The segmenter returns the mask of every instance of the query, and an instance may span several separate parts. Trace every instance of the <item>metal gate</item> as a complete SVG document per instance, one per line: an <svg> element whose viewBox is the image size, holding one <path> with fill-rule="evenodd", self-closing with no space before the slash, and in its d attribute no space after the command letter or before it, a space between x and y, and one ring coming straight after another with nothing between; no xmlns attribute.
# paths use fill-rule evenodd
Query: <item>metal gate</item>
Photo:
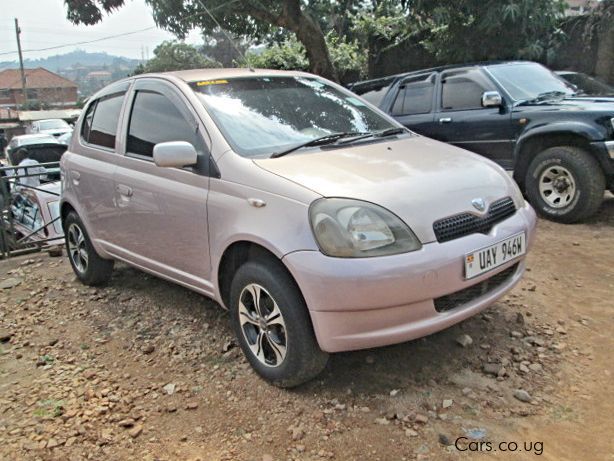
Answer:
<svg viewBox="0 0 614 461"><path fill-rule="evenodd" d="M14 167L10 166L0 167L0 257L5 258L52 247L61 247L64 243L59 206L60 192L61 188L59 162L49 162L40 164Z"/></svg>

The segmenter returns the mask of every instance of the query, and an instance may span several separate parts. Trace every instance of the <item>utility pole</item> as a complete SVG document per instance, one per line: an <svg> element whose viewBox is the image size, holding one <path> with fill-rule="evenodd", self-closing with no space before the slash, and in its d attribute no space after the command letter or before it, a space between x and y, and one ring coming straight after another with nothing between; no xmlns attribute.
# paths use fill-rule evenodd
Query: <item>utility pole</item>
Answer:
<svg viewBox="0 0 614 461"><path fill-rule="evenodd" d="M27 105L26 79L25 75L21 45L20 38L21 30L19 27L17 18L15 18L15 28L18 51L20 66L21 80L22 88L22 92L24 100L24 104L22 105Z"/></svg>

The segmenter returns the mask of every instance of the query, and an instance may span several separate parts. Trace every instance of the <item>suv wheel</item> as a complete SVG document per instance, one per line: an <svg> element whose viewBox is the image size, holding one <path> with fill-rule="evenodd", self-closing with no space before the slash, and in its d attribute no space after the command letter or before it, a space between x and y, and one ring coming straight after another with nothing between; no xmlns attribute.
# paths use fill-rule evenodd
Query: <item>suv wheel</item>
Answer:
<svg viewBox="0 0 614 461"><path fill-rule="evenodd" d="M114 263L112 260L107 260L100 257L96 252L92 245L89 237L81 220L75 212L71 210L64 221L63 226L65 230L65 236L66 246L70 263L78 279L86 285L94 286L103 284L109 281L111 277Z"/></svg>
<svg viewBox="0 0 614 461"><path fill-rule="evenodd" d="M232 325L242 350L248 360L257 373L267 380L280 387L294 387L311 379L323 371L329 356L318 347L306 306L298 288L285 269L274 263L249 261L239 268L234 277L231 287L230 313Z"/></svg>
<svg viewBox="0 0 614 461"><path fill-rule="evenodd" d="M590 216L596 212L602 202L605 189L605 177L597 161L587 152L580 148L569 146L559 146L546 149L537 155L530 164L525 183L529 200L541 215L551 220L566 223L574 223Z"/></svg>

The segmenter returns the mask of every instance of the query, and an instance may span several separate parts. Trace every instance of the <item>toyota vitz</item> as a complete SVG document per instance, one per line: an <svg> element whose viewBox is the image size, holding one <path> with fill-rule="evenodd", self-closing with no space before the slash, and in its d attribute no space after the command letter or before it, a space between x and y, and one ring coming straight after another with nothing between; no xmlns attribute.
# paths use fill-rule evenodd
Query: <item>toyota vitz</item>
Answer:
<svg viewBox="0 0 614 461"><path fill-rule="evenodd" d="M79 280L91 286L109 281L115 259L213 298L230 311L230 320L244 354L258 374L279 386L293 387L316 376L327 363L328 353L381 346L407 341L439 331L478 313L512 288L524 273L524 258L534 239L535 213L510 177L499 166L479 156L412 133L378 109L334 83L306 73L261 70L215 69L144 75L114 83L93 96L84 109L62 163L63 186L61 212L70 262Z"/></svg>

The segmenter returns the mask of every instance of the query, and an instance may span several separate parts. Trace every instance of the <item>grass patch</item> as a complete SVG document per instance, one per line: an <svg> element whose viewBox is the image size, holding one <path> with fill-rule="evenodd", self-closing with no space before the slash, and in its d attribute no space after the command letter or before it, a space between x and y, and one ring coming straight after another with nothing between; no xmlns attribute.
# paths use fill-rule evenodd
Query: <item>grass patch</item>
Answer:
<svg viewBox="0 0 614 461"><path fill-rule="evenodd" d="M64 403L62 400L49 399L38 402L37 407L33 412L34 416L45 418L46 417L57 417L61 416L64 412Z"/></svg>

